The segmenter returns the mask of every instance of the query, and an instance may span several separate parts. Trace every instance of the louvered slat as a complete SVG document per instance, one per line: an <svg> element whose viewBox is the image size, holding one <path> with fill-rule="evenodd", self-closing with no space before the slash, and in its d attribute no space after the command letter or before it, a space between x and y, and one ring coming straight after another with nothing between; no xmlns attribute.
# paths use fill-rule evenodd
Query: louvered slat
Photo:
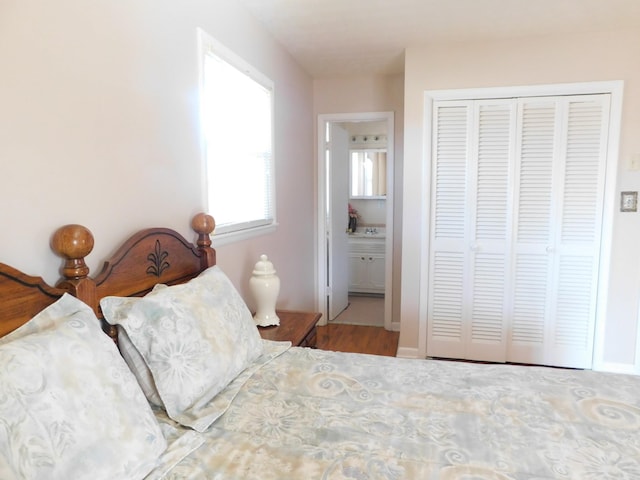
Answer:
<svg viewBox="0 0 640 480"><path fill-rule="evenodd" d="M516 257L514 285L515 284L511 325L511 341L518 344L542 346L545 338L545 323L547 303L547 277L548 263L546 255L528 254L521 254Z"/></svg>
<svg viewBox="0 0 640 480"><path fill-rule="evenodd" d="M602 116L602 104L590 101L583 102L571 102L569 106L563 209L561 239L562 243L593 243L599 233L598 213L600 192L601 151L600 153Z"/></svg>
<svg viewBox="0 0 640 480"><path fill-rule="evenodd" d="M592 309L593 257L565 256L560 259L559 270L559 276L555 314L554 337L554 346L577 347L582 350L589 347L591 338L589 338L592 315Z"/></svg>
<svg viewBox="0 0 640 480"><path fill-rule="evenodd" d="M465 226L465 189L467 142L467 108L463 106L439 107L437 121L438 126L435 151L436 155L435 182L435 238L464 238Z"/></svg>
<svg viewBox="0 0 640 480"><path fill-rule="evenodd" d="M554 155L554 145L555 105L551 103L524 103L522 115L519 188L517 238L520 243L545 243L549 241L550 233L552 190L552 178Z"/></svg>
<svg viewBox="0 0 640 480"><path fill-rule="evenodd" d="M473 297L473 304L471 314L471 342L478 342L500 344L503 340L503 320L504 314L503 310L505 291L505 273L504 254L479 254L475 257L473 279L474 288Z"/></svg>
<svg viewBox="0 0 640 480"><path fill-rule="evenodd" d="M511 158L511 131L512 117L510 105L506 105L492 108L482 105L479 110L476 199L475 232L475 240L497 240L506 241L509 210L509 177Z"/></svg>
<svg viewBox="0 0 640 480"><path fill-rule="evenodd" d="M463 254L458 253L436 252L433 264L433 285L431 303L432 338L441 338L461 340L462 336L462 315L464 259Z"/></svg>

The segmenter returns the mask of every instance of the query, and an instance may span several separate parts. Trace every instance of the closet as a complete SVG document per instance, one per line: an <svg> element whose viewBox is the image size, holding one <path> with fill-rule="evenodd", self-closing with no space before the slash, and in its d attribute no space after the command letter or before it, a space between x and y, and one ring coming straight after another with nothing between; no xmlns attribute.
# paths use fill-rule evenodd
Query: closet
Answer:
<svg viewBox="0 0 640 480"><path fill-rule="evenodd" d="M427 323L427 356L590 368L592 359L609 115L609 94L496 99L435 101L433 108L432 172Z"/></svg>

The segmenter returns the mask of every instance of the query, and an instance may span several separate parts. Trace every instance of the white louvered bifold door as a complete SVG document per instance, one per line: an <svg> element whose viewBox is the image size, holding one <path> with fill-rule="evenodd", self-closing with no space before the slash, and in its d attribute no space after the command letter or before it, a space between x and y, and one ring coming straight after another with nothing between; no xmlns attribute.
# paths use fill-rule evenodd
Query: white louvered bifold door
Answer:
<svg viewBox="0 0 640 480"><path fill-rule="evenodd" d="M512 293L512 314L508 361L585 368L591 367L595 320L595 306L600 246L609 108L609 95L588 95L521 101L519 120L519 138L516 194L515 235Z"/></svg>
<svg viewBox="0 0 640 480"><path fill-rule="evenodd" d="M434 201L432 205L433 232L431 257L432 281L430 285L429 333L427 350L431 356L470 358L481 360L504 361L506 353L505 298L509 269L510 225L510 205L512 178L512 160L514 147L515 104L512 100L503 101L491 100L436 106L437 135L434 139L435 150L434 173Z"/></svg>
<svg viewBox="0 0 640 480"><path fill-rule="evenodd" d="M545 343L548 335L550 312L550 287L553 283L550 251L554 242L554 218L557 214L557 204L554 200L554 165L559 161L558 130L561 124L555 100L545 98L537 100L529 99L520 102L518 116L518 142L516 164L515 214L514 218L515 240L510 302L510 337L508 357L511 361L526 363L545 363Z"/></svg>
<svg viewBox="0 0 640 480"><path fill-rule="evenodd" d="M467 322L469 330L467 334L467 358L490 361L505 361L507 332L506 314L506 298L510 251L512 179L516 104L512 100L475 101L473 131L478 133L472 138L471 159L468 178L469 196L467 203L469 216L468 220L469 280Z"/></svg>
<svg viewBox="0 0 640 480"><path fill-rule="evenodd" d="M434 130L433 145L434 161L432 165L433 190L431 216L430 282L429 286L428 325L427 353L431 356L465 358L466 352L465 326L463 317L468 250L465 244L467 216L467 163L469 156L472 110L470 102L447 102L444 106L434 105L434 121L437 126Z"/></svg>
<svg viewBox="0 0 640 480"><path fill-rule="evenodd" d="M429 356L584 367L591 365L604 180L608 103L608 95L591 95L497 100L434 102L434 118L430 256L429 265L427 352Z"/></svg>

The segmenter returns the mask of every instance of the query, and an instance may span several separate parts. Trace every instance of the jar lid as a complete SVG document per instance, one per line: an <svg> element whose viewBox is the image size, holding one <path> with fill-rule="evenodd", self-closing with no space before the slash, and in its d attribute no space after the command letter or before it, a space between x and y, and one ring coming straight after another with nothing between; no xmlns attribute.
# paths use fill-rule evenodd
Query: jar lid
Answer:
<svg viewBox="0 0 640 480"><path fill-rule="evenodd" d="M269 261L267 255L262 254L259 261L255 265L253 272L253 275L272 275L276 273L276 272L271 261Z"/></svg>

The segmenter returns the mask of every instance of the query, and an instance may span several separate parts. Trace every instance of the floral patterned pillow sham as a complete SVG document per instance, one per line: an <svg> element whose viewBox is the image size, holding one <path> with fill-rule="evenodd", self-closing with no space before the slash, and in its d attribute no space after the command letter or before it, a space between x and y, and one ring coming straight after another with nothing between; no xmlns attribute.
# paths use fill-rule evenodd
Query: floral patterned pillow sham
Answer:
<svg viewBox="0 0 640 480"><path fill-rule="evenodd" d="M143 298L115 297L106 297L101 300L101 307L106 320L110 323L122 327L150 370L159 395L169 417L181 424L202 432L219 416L219 411L209 406L210 401L263 353L263 344L250 312L231 282L219 267L215 266L208 269L192 280L184 284L155 289Z"/></svg>
<svg viewBox="0 0 640 480"><path fill-rule="evenodd" d="M142 479L152 470L167 445L159 426L139 386L112 342L102 331L99 321L87 305L67 294L21 327L0 340L0 474L0 478L67 479Z"/></svg>
<svg viewBox="0 0 640 480"><path fill-rule="evenodd" d="M130 369L134 374L148 401L154 406L165 408L157 390L153 376L143 357L129 338L127 332L122 326L118 325L118 345L122 356Z"/></svg>

